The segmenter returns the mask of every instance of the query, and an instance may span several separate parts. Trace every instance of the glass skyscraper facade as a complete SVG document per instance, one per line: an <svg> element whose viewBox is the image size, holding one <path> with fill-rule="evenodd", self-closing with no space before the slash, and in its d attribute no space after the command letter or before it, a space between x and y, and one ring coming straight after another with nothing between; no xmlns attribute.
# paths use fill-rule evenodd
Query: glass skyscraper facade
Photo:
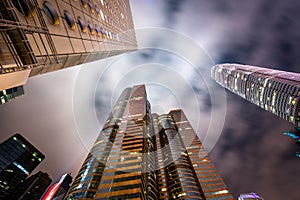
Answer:
<svg viewBox="0 0 300 200"><path fill-rule="evenodd" d="M19 134L16 134L11 137L5 141L0 144L0 199L9 199L12 192L16 189L18 185L26 179L29 175L41 162L45 157L40 151L39 151L23 137Z"/></svg>
<svg viewBox="0 0 300 200"><path fill-rule="evenodd" d="M211 71L211 75L214 80L222 86L247 100L276 115L294 124L298 127L300 126L300 74L296 73L277 70L238 64L221 64L213 67Z"/></svg>
<svg viewBox="0 0 300 200"><path fill-rule="evenodd" d="M65 199L154 199L215 199L233 199L218 172L208 156L194 131L183 112L180 110L173 110L166 114L161 115L155 114L151 114L151 106L147 99L146 91L144 85L139 85L125 89L119 98L91 150L78 173Z"/></svg>
<svg viewBox="0 0 300 200"><path fill-rule="evenodd" d="M119 54L137 49L137 47L129 0L118 0L114 1L106 0L57 0L53 1L37 0L2 0L0 6L0 91L25 85L29 76L33 76L69 67Z"/></svg>

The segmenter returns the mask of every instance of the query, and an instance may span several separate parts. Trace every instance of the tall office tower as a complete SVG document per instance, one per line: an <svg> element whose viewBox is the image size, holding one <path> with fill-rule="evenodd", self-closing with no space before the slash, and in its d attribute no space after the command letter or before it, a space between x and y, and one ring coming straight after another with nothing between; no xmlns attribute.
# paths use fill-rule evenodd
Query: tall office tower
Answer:
<svg viewBox="0 0 300 200"><path fill-rule="evenodd" d="M264 68L245 65L233 64L221 64L213 67L211 71L211 75L216 81L218 83L227 89L237 94L245 99L278 116L294 124L298 127L300 126L300 74L296 73Z"/></svg>
<svg viewBox="0 0 300 200"><path fill-rule="evenodd" d="M151 114L151 107L149 101L148 103L144 84L128 88L122 92L104 126L74 181L65 199L154 199L233 199L219 174L204 150L202 145L184 114L181 110L174 110L165 115Z"/></svg>
<svg viewBox="0 0 300 200"><path fill-rule="evenodd" d="M9 198L11 199L18 200L40 200L40 199L52 181L48 174L40 171L39 172L33 175L26 179L17 187Z"/></svg>
<svg viewBox="0 0 300 200"><path fill-rule="evenodd" d="M34 0L2 0L0 6L0 91L17 87L25 84L29 76L33 76L61 69L104 58L129 51L137 49L133 23L130 9L129 0L58 0L54 1Z"/></svg>
<svg viewBox="0 0 300 200"><path fill-rule="evenodd" d="M238 199L239 200L263 200L263 198L262 198L255 193L251 192L253 193L241 194Z"/></svg>
<svg viewBox="0 0 300 200"><path fill-rule="evenodd" d="M211 75L214 80L222 86L247 100L276 115L292 123L296 126L295 131L286 132L283 134L288 135L297 140L296 143L299 148L300 142L299 136L300 134L299 127L300 129L300 74L298 73L288 72L277 70L238 64L221 64L213 67L211 71ZM300 151L296 151L296 155L300 158Z"/></svg>
<svg viewBox="0 0 300 200"><path fill-rule="evenodd" d="M62 200L66 194L70 187L72 182L72 178L70 174L64 174L57 183L53 184L47 191L43 197L42 200Z"/></svg>
<svg viewBox="0 0 300 200"><path fill-rule="evenodd" d="M0 199L8 199L10 194L21 182L25 180L25 179L41 162L45 156L39 151L23 137L19 134L16 134L11 137L5 141L0 144Z"/></svg>

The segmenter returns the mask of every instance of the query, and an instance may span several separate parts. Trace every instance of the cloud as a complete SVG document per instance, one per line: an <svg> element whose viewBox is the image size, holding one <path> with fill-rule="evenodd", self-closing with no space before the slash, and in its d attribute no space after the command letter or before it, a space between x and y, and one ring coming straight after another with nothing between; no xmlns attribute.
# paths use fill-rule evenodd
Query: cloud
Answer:
<svg viewBox="0 0 300 200"><path fill-rule="evenodd" d="M211 127L218 126L225 114L222 110L222 102L210 99L209 90L222 89L210 79L210 68L213 62L238 62L299 72L300 59L299 50L300 31L299 24L299 0L283 1L263 1L215 0L208 1L200 0L172 1L146 0L144 1L131 1L135 27L140 28L151 27L170 28L185 36L183 40L177 34L169 35L166 30L143 32L143 37L138 38L139 45L143 47L153 47L121 56L92 63L81 68L80 72L75 68L42 75L29 80L26 90L27 95L1 106L1 132L7 134L22 133L45 154L46 158L39 169L46 171L56 180L66 171L71 171L76 174L88 150L108 115L114 103L124 88L136 84L149 82L148 93L154 112L164 112L178 106L178 99L193 127L197 127L197 119L200 119L198 133L204 141L212 115L211 105L215 107L218 115L214 117L215 123ZM266 199L279 200L288 198L294 200L299 199L298 192L295 188L299 174L299 164L294 155L294 141L280 134L293 127L288 123L228 92L227 103L226 123L220 139L210 155L235 197L244 192L257 192ZM178 50L172 52L154 48L162 46ZM79 136L75 126L78 121L84 124L78 128ZM192 96L199 105L195 112L195 101L191 101ZM117 65L109 67L112 60ZM77 96L72 100L74 89ZM76 91L80 81L80 92ZM218 136L219 132L215 130L214 136ZM82 76L75 80L77 73ZM78 107L73 111L74 103ZM196 65L190 66L192 60ZM185 60L179 55L185 55ZM187 43L191 39L193 43Z"/></svg>

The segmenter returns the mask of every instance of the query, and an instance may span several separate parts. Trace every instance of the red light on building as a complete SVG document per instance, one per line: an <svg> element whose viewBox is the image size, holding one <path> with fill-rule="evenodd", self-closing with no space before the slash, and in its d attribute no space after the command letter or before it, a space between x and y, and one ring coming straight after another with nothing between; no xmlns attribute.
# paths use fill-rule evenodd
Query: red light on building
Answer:
<svg viewBox="0 0 300 200"><path fill-rule="evenodd" d="M62 182L58 182L58 183L53 184L49 189L45 195L42 200L51 200L54 196L59 188Z"/></svg>

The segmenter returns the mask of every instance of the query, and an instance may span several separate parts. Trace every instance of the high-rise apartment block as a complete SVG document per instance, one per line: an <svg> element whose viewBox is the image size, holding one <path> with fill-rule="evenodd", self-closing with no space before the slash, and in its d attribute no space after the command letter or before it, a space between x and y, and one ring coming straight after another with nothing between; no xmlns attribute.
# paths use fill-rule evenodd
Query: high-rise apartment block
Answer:
<svg viewBox="0 0 300 200"><path fill-rule="evenodd" d="M104 58L125 52L137 49L137 47L129 0L57 0L53 1L37 0L2 0L0 6L0 91L17 87L25 84L29 76L34 76L40 74L45 73Z"/></svg>
<svg viewBox="0 0 300 200"><path fill-rule="evenodd" d="M298 127L300 126L300 74L296 73L277 70L238 64L221 64L213 67L211 71L211 75L214 80L222 86L247 100L276 115L294 124Z"/></svg>
<svg viewBox="0 0 300 200"><path fill-rule="evenodd" d="M144 84L128 88L122 92L104 126L74 181L65 199L151 199L155 200L160 199L233 199L223 181L184 114L181 110L173 110L163 115L151 114L151 104L148 102Z"/></svg>
<svg viewBox="0 0 300 200"><path fill-rule="evenodd" d="M11 192L23 181L28 177L31 172L38 166L45 157L45 156L30 143L23 137L19 134L16 134L11 137L5 141L0 144L0 199L10 199Z"/></svg>
<svg viewBox="0 0 300 200"><path fill-rule="evenodd" d="M48 174L40 171L39 172L29 177L22 182L12 193L12 195L10 195L10 199L19 200L40 200L40 199L52 181Z"/></svg>

